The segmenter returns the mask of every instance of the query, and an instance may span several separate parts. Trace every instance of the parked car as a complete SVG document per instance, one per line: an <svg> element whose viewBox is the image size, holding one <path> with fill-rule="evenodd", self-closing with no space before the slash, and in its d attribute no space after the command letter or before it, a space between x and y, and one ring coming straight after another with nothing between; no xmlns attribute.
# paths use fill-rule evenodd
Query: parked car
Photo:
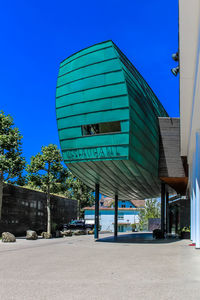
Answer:
<svg viewBox="0 0 200 300"><path fill-rule="evenodd" d="M94 229L94 225L92 224L86 224L85 221L81 220L72 220L70 223L66 224L63 225L63 230L86 230L86 232L90 231Z"/></svg>

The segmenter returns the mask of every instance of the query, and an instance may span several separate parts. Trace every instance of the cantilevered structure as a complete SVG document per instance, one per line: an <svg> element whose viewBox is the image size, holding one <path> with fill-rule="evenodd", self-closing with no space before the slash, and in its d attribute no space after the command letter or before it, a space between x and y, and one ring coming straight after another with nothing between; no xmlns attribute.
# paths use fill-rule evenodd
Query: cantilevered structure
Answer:
<svg viewBox="0 0 200 300"><path fill-rule="evenodd" d="M61 62L57 81L56 104L56 112L60 143L64 160L70 170L86 184L94 189L95 184L99 185L101 193L112 197L116 195L122 199L143 199L160 195L160 181L158 173L159 163L159 126L158 117L168 117L166 111L144 79L128 59L112 41L107 41L82 50L74 54Z"/></svg>

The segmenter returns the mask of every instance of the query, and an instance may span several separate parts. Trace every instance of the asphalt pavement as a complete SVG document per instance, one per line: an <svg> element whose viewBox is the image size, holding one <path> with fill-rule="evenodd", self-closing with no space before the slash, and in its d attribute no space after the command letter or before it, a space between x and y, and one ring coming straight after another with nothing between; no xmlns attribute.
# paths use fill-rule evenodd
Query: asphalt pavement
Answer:
<svg viewBox="0 0 200 300"><path fill-rule="evenodd" d="M155 300L169 299L173 300L200 299L200 251L188 246L189 240L154 241L147 236L142 238L129 235L123 235L117 240L113 239L110 234L100 235L100 240L95 242L93 236L76 236L47 240L41 239L34 241L28 241L22 238L15 243L5 244L0 241L0 300L21 300L38 299L47 300L95 299L110 300L114 299Z"/></svg>

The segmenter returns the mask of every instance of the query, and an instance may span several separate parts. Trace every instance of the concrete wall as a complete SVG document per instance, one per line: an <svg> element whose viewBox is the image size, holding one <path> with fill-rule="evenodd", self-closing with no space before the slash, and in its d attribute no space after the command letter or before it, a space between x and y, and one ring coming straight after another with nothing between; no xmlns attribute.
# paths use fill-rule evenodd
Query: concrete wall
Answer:
<svg viewBox="0 0 200 300"><path fill-rule="evenodd" d="M196 248L200 248L200 167L199 169L200 161L200 117L199 119L200 111L200 0L179 0L179 37L180 67L180 107L181 129L181 156L187 156L187 160L189 165L189 180L191 204L191 240L196 244Z"/></svg>
<svg viewBox="0 0 200 300"><path fill-rule="evenodd" d="M193 162L192 161L192 157L190 154L190 148L195 148L195 139L192 144L188 142L191 138L193 139L195 134L191 136L191 128L196 122L193 118L194 109L195 103L199 95L196 94L195 90L199 85L199 81L197 80L199 68L199 27L199 16L200 4L199 0L179 0L179 53L180 75L180 106L181 128L181 156L189 156L189 163ZM195 119L199 121L199 118Z"/></svg>
<svg viewBox="0 0 200 300"><path fill-rule="evenodd" d="M2 217L0 224L0 234L4 231L8 231L13 233L17 235L24 235L26 230L30 229L38 231L46 231L46 195L45 193L11 185L4 185L3 194ZM57 225L69 222L72 218L77 218L77 201L53 195L51 196L52 212L52 222L59 224Z"/></svg>

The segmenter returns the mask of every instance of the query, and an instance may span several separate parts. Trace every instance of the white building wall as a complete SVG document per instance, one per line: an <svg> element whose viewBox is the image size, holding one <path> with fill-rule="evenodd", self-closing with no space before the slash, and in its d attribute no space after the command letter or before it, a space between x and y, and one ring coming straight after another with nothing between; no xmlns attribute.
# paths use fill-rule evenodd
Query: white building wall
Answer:
<svg viewBox="0 0 200 300"><path fill-rule="evenodd" d="M100 210L99 218L101 229L101 231L105 231L114 232L114 210ZM118 223L123 224L131 223L129 224L137 223L135 224L139 223L139 219L138 216L139 212L138 210L128 211L127 212L125 211L121 212L119 209L118 216ZM85 213L85 221L91 220L89 221L94 221L94 210L87 210ZM130 225L129 228L130 230Z"/></svg>
<svg viewBox="0 0 200 300"><path fill-rule="evenodd" d="M179 54L180 76L180 112L181 120L180 118L181 132L181 156L188 156L188 148L190 136L191 118L193 110L193 103L194 87L196 68L199 31L199 14L200 0L179 0Z"/></svg>
<svg viewBox="0 0 200 300"><path fill-rule="evenodd" d="M200 248L200 192L199 188L200 184L200 172L199 168L200 164L200 0L179 0L179 43L180 65L180 108L181 130L181 156L187 156L189 168L189 181L191 204L191 238L194 243L196 243L196 248Z"/></svg>

